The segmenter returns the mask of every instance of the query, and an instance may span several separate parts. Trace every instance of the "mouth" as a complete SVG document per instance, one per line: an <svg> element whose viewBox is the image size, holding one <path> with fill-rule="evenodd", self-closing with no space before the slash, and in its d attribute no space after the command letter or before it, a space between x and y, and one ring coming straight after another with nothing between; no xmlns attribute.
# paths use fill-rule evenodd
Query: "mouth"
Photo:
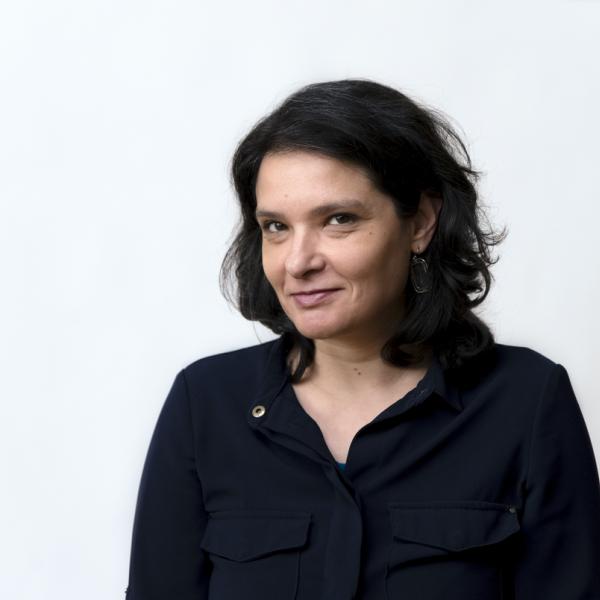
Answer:
<svg viewBox="0 0 600 600"><path fill-rule="evenodd" d="M307 293L299 293L291 294L297 304L302 307L314 306L332 298L337 292L341 291L339 288L332 289L314 290Z"/></svg>

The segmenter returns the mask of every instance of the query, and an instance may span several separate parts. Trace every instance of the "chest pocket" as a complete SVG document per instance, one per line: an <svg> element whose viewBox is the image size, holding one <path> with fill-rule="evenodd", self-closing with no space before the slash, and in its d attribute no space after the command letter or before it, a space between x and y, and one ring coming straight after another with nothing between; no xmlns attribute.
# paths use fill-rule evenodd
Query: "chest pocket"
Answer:
<svg viewBox="0 0 600 600"><path fill-rule="evenodd" d="M520 528L517 510L512 505L478 500L411 502L396 502L388 504L391 539L386 572L386 596L388 600L417 597L421 600L484 598L488 600L499 600L503 597L502 564L510 554L510 545Z"/></svg>
<svg viewBox="0 0 600 600"><path fill-rule="evenodd" d="M301 551L307 540L311 517L309 512L249 509L211 512L200 546L209 554L213 566L209 588L209 600L230 600L275 598L279 600L291 600L296 598Z"/></svg>

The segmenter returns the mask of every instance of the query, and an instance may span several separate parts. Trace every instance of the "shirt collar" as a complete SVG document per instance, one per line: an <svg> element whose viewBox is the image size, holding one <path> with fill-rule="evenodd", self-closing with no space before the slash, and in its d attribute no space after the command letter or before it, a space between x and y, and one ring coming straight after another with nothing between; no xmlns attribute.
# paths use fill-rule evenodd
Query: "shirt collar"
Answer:
<svg viewBox="0 0 600 600"><path fill-rule="evenodd" d="M256 421L253 417L252 412L255 406L262 405L269 411L270 406L283 389L289 382L291 373L286 361L288 351L291 345L291 338L283 334L277 338L264 344L267 353L261 377L260 392L253 396L247 408L248 417L251 422ZM438 356L434 351L430 366L425 375L418 384L406 397L403 410L418 405L426 401L433 396L438 398L457 411L462 411L463 407L460 390L450 382Z"/></svg>
<svg viewBox="0 0 600 600"><path fill-rule="evenodd" d="M442 365L440 360L438 354L434 352L431 365L421 383L428 386L436 395L447 402L447 403L458 411L462 410L463 406L459 389L450 382L445 370ZM426 397L427 393L422 395Z"/></svg>

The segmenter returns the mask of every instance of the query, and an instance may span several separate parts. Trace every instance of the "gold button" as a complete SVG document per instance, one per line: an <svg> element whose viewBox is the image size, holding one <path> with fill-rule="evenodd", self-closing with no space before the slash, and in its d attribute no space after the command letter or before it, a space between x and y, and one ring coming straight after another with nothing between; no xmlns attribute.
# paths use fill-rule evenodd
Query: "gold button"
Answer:
<svg viewBox="0 0 600 600"><path fill-rule="evenodd" d="M252 415L255 417L260 417L264 415L266 411L265 407L262 405L257 405L253 407L252 411Z"/></svg>

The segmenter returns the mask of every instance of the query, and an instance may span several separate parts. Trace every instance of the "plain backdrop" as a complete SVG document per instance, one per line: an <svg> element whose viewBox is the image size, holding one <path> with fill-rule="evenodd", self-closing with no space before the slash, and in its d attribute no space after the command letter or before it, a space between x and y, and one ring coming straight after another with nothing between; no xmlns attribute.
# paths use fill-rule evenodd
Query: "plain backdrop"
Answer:
<svg viewBox="0 0 600 600"><path fill-rule="evenodd" d="M1 597L16 600L101 600L124 598L136 495L142 466L155 421L176 373L196 358L273 339L274 334L235 313L218 291L218 270L238 216L228 170L233 148L254 122L300 86L310 82L351 77L370 78L395 87L448 115L467 145L475 168L482 170L481 201L494 227L508 226L510 235L498 248L492 291L479 311L500 342L531 347L567 367L596 451L600 457L599 352L600 254L598 250L599 195L597 186L600 90L600 1L466 2L328 1L203 1L19 0L0 7L0 270L0 465Z"/></svg>

